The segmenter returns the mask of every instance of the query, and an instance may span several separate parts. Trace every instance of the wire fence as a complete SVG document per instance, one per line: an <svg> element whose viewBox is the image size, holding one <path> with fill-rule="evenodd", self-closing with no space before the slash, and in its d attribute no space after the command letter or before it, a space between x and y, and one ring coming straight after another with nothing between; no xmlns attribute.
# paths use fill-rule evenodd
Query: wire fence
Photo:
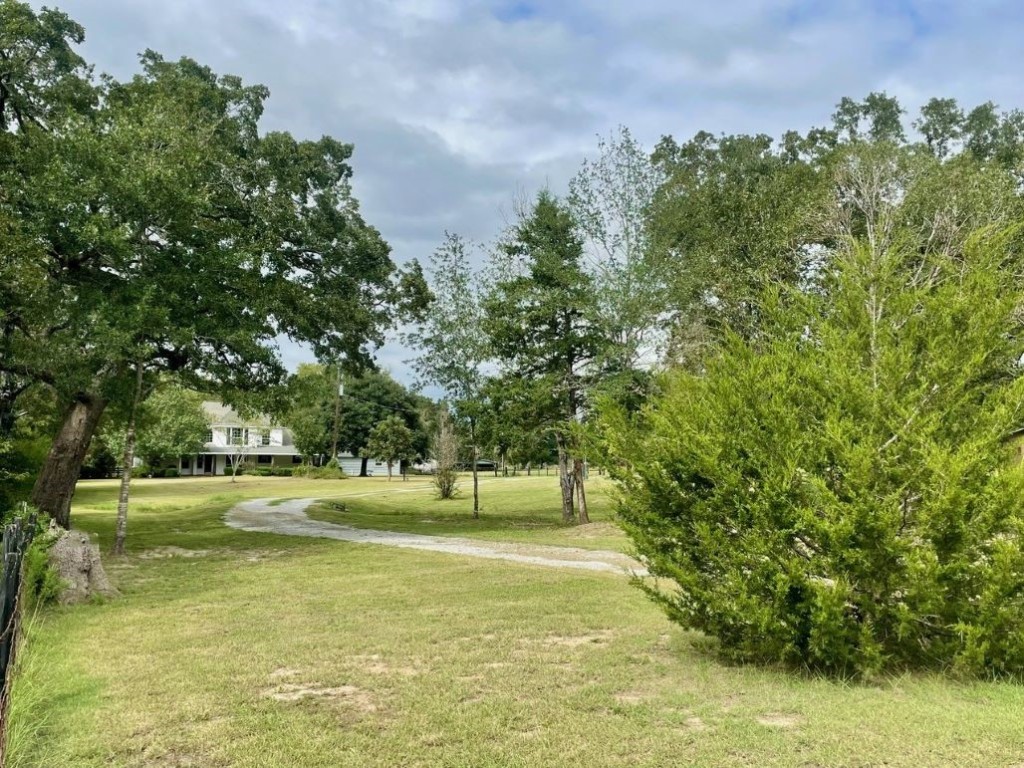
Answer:
<svg viewBox="0 0 1024 768"><path fill-rule="evenodd" d="M16 648L19 637L21 607L20 603L24 571L23 566L25 555L34 537L37 527L37 518L35 514L21 514L12 522L4 526L1 546L3 557L0 575L0 642L0 768L6 764L7 729L12 677Z"/></svg>

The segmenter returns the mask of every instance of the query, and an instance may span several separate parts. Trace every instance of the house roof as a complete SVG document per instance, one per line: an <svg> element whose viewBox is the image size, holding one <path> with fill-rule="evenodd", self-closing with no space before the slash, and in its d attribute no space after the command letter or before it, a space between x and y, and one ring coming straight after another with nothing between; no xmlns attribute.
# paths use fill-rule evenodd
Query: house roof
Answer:
<svg viewBox="0 0 1024 768"><path fill-rule="evenodd" d="M270 418L262 414L257 414L244 420L233 408L218 401L203 401L202 407L212 425L251 427L268 427L277 426Z"/></svg>

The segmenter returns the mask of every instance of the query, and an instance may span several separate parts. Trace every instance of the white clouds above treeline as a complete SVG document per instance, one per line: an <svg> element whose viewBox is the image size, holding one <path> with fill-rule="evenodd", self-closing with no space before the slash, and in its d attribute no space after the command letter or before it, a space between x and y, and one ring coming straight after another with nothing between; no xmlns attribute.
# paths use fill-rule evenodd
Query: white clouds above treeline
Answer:
<svg viewBox="0 0 1024 768"><path fill-rule="evenodd" d="M515 193L548 184L559 192L599 135L623 123L649 145L668 132L682 139L698 131L779 133L826 123L838 98L887 89L912 110L934 95L955 97L969 106L991 99L1005 108L1024 105L1024 88L1016 70L1024 52L1024 9L1014 0L730 0L712 3L656 0L290 0L50 0L87 27L86 56L102 70L124 78L136 68L135 54L150 47L173 59L185 54L213 67L271 87L265 127L288 130L303 138L329 134L356 145L354 186L366 216L392 244L396 261L426 257L448 229L478 240L491 238L501 227ZM385 349L382 359L400 376L401 350Z"/></svg>

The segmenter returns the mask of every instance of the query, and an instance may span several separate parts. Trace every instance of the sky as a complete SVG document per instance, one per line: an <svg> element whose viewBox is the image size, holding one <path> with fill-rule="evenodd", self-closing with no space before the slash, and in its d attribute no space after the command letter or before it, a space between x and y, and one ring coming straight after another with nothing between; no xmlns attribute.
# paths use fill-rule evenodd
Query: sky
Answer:
<svg viewBox="0 0 1024 768"><path fill-rule="evenodd" d="M911 114L931 96L954 97L968 107L990 100L1006 109L1023 106L1024 8L1017 0L629 0L49 0L87 28L83 53L100 71L125 78L137 70L137 54L148 47L172 59L186 54L215 69L270 87L263 127L313 139L326 134L354 144L354 189L363 213L392 246L394 261L427 260L447 229L478 241L490 241L506 224L514 199L548 186L559 193L598 139L624 124L648 147L668 133L683 141L699 130L779 134L826 124L839 98L883 90L898 97ZM412 354L393 341L378 352L379 365L406 383L413 379L404 363ZM303 349L284 343L281 352L290 367L311 357Z"/></svg>

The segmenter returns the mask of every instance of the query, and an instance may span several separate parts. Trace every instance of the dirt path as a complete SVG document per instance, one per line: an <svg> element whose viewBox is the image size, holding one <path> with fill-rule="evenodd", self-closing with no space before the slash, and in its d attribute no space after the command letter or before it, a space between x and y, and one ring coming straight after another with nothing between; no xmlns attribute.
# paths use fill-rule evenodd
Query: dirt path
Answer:
<svg viewBox="0 0 1024 768"><path fill-rule="evenodd" d="M305 511L318 499L303 498L283 500L257 499L239 503L226 513L225 520L228 526L239 530L287 535L336 539L346 541L432 551L464 556L505 560L534 565L612 572L645 574L640 564L628 557L616 552L576 548L486 541L358 528L310 519ZM420 490L409 488L397 492ZM353 494L354 497L372 494Z"/></svg>

